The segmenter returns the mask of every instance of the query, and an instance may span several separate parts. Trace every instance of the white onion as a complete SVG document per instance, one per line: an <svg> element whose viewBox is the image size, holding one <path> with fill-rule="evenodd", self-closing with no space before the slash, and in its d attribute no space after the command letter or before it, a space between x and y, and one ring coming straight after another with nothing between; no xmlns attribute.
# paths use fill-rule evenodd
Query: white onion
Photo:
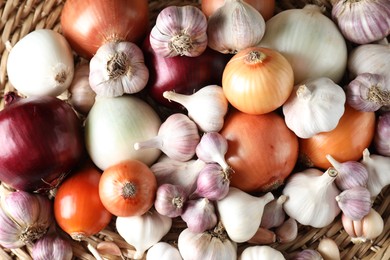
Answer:
<svg viewBox="0 0 390 260"><path fill-rule="evenodd" d="M125 95L120 97L110 98L98 97L89 113L85 123L85 135L86 147L92 161L103 171L110 166L125 160L132 159L140 160L149 166L156 161L161 153L159 149L154 148L137 150L134 149L134 143L152 138L156 136L161 125L161 120L153 109L149 104L137 97L129 95Z"/></svg>
<svg viewBox="0 0 390 260"><path fill-rule="evenodd" d="M9 81L18 92L26 96L45 96L43 95L57 96L64 92L70 85L72 81L74 73L74 61L72 51L67 41L61 34L49 29L38 29L28 34L24 37L12 47L7 62L7 70Z"/></svg>
<svg viewBox="0 0 390 260"><path fill-rule="evenodd" d="M266 22L266 32L259 45L277 50L285 56L292 66L294 73L295 84L311 78L327 77L331 79L336 83L340 81L344 74L347 62L347 50L346 43L341 33L333 21L322 13L320 7L313 5L307 5L302 9L293 9L282 11L274 16Z"/></svg>

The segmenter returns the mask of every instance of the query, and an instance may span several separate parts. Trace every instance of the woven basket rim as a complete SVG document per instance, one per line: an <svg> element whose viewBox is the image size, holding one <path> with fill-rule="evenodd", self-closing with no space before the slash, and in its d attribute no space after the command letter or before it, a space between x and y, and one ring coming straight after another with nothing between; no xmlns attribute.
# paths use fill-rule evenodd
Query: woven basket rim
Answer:
<svg viewBox="0 0 390 260"><path fill-rule="evenodd" d="M48 28L61 32L59 21L61 10L65 0L47 0L43 1L33 0L9 0L0 2L0 30L1 34L0 49L0 111L4 106L3 94L8 91L14 90L7 79L6 70L6 63L8 55L7 45L13 45L29 32L41 28ZM339 217L329 226L318 229L299 225L299 236L293 243L282 244L278 243L271 244L271 246L287 254L307 248L315 249L322 238L327 237L332 238L339 247L342 259L390 259L390 222L389 218L390 212L390 187L386 187L378 196L373 207L381 214L386 224L383 232L378 238L359 245L351 243L349 235L344 231ZM125 242L115 231L113 222L104 230L87 241L95 246L102 241L113 241L121 247L124 253L130 254L133 248ZM276 12L294 8L300 8L307 4L314 4L323 6L329 11L331 7L330 0L298 0L294 1L282 0L276 0ZM190 4L199 6L200 2L196 0L183 0L159 1L149 0L150 16L151 23L154 23L159 10L168 5L179 5ZM0 259L31 259L31 247L27 246L19 249L7 249L0 247ZM178 233L185 228L185 223L175 218L173 229L162 239L176 246ZM85 243L71 241L75 257L79 259L94 259L87 249ZM249 244L239 244L238 250L242 251Z"/></svg>

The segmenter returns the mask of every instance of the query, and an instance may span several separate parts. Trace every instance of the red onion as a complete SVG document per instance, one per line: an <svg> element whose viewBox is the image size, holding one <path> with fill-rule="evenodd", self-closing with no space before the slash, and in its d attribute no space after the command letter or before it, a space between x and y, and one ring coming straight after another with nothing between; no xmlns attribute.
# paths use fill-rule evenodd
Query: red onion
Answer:
<svg viewBox="0 0 390 260"><path fill-rule="evenodd" d="M15 189L27 191L42 191L46 189L50 189L58 183L79 161L83 155L84 147L80 121L75 113L69 105L55 97L44 96L42 97L33 97L18 99L16 98L8 104L0 113L0 141L1 145L0 154L0 180Z"/></svg>
<svg viewBox="0 0 390 260"><path fill-rule="evenodd" d="M223 69L232 55L223 54L207 48L202 54L196 57L177 56L166 58L156 54L150 45L149 37L146 37L143 45L143 49L145 57L145 63L149 69L149 80L146 87L151 97L159 103L170 108L179 108L182 106L174 102L170 102L163 97L163 92L173 90L178 93L183 94L192 94L204 86L214 84L221 85Z"/></svg>

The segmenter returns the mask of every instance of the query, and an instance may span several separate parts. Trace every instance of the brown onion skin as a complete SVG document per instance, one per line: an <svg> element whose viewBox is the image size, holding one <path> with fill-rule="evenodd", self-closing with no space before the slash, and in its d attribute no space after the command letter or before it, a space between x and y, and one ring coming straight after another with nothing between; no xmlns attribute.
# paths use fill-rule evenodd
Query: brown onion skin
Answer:
<svg viewBox="0 0 390 260"><path fill-rule="evenodd" d="M171 102L163 97L163 92L173 90L178 93L185 94L192 94L203 87L214 84L221 85L223 70L232 55L223 54L208 48L199 56L195 57L177 56L169 58L165 58L156 54L153 50L150 45L149 37L146 37L142 46L145 57L145 63L149 70L149 78L146 89L151 98L167 108L182 108L182 106L175 102Z"/></svg>
<svg viewBox="0 0 390 260"><path fill-rule="evenodd" d="M251 115L232 109L228 113L225 119L224 126L220 133L228 140L228 150L225 156L227 163L231 166L234 171L231 176L231 186L238 188L246 192L252 193L265 192L273 190L283 184L285 179L291 174L296 164L298 157L298 138L286 125L283 118L275 112L259 115Z"/></svg>
<svg viewBox="0 0 390 260"><path fill-rule="evenodd" d="M140 45L149 29L149 8L147 0L67 0L63 7L61 15L61 27L63 34L77 54L85 58L89 59L96 53L97 49L105 43L111 41L126 41L133 42Z"/></svg>
<svg viewBox="0 0 390 260"><path fill-rule="evenodd" d="M44 96L42 97L32 97L19 99L7 105L0 113L0 181L4 182L14 189L26 191L45 191L50 189L59 184L62 177L73 169L84 156L84 145L82 133L81 122L70 106L63 101L54 97Z"/></svg>

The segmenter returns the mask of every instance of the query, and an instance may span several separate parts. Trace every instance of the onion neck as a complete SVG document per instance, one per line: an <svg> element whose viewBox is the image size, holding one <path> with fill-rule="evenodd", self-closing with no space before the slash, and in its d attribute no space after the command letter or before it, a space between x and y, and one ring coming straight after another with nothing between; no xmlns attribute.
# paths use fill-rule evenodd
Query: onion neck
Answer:
<svg viewBox="0 0 390 260"><path fill-rule="evenodd" d="M246 62L249 64L256 64L264 62L267 57L268 56L264 53L260 51L254 50L249 52L246 57Z"/></svg>
<svg viewBox="0 0 390 260"><path fill-rule="evenodd" d="M4 96L4 100L5 104L4 102L5 107L10 105L22 99L23 98L16 93L17 92L11 91L9 92L7 92Z"/></svg>

